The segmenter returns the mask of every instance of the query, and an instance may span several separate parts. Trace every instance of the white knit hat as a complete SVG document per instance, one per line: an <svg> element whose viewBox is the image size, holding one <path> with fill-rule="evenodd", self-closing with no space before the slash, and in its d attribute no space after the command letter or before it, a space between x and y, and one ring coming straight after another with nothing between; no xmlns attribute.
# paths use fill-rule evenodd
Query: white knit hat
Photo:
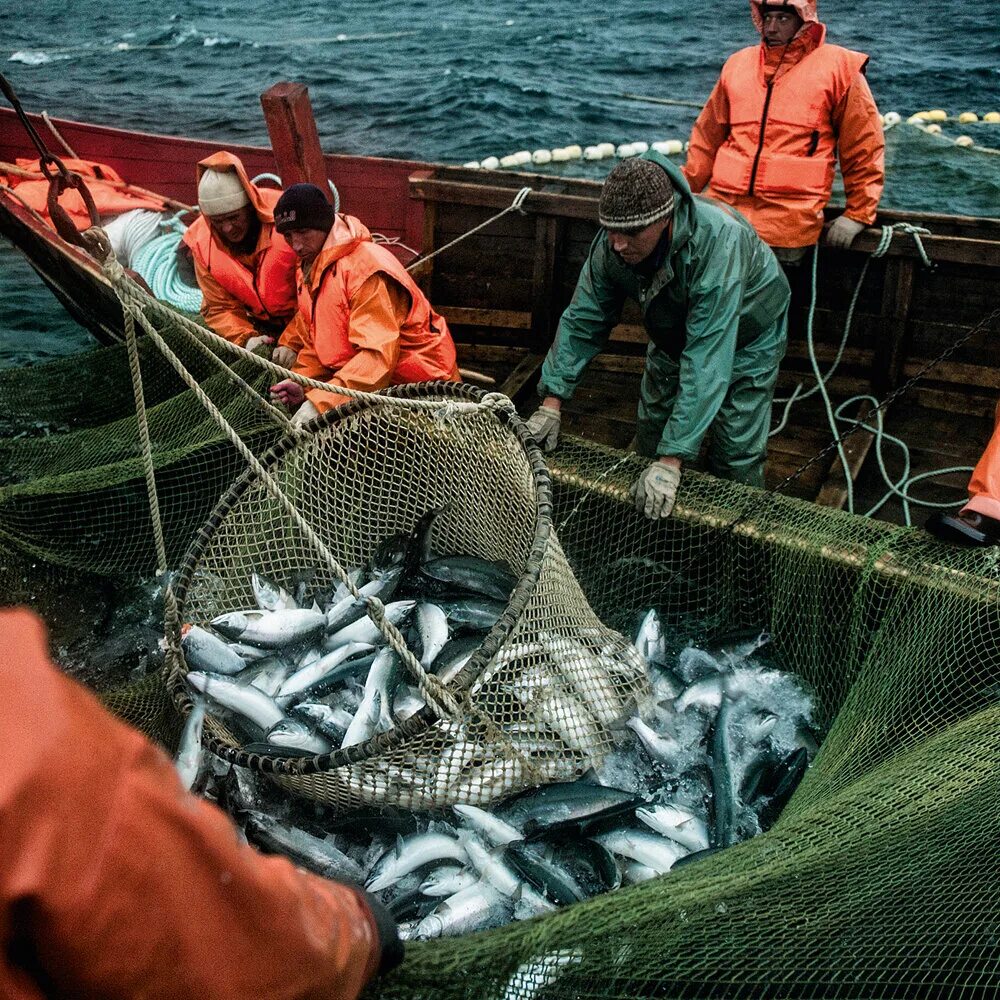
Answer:
<svg viewBox="0 0 1000 1000"><path fill-rule="evenodd" d="M198 200L202 213L207 216L222 215L236 211L249 203L249 199L237 174L232 170L219 171L212 169L205 169L198 186Z"/></svg>

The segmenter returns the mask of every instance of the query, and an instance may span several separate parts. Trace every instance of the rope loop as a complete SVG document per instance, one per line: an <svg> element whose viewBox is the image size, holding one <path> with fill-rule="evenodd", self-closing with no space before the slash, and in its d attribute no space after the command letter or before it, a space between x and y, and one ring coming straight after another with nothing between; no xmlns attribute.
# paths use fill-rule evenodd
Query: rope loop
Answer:
<svg viewBox="0 0 1000 1000"><path fill-rule="evenodd" d="M523 207L525 201L532 192L531 186L525 186L519 190L511 204L511 208L518 211L522 216L527 214Z"/></svg>
<svg viewBox="0 0 1000 1000"><path fill-rule="evenodd" d="M511 399L503 393L497 392L492 392L484 395L481 400L479 405L484 409L496 411L500 413L505 413L514 412L515 409Z"/></svg>
<svg viewBox="0 0 1000 1000"><path fill-rule="evenodd" d="M937 266L929 257L923 244L922 237L932 235L931 231L924 227L918 226L905 222L900 222L889 226L883 224L881 238L879 244L872 253L872 258L880 258L886 255L891 245L893 237L897 232L912 237L918 250L924 265L931 270Z"/></svg>

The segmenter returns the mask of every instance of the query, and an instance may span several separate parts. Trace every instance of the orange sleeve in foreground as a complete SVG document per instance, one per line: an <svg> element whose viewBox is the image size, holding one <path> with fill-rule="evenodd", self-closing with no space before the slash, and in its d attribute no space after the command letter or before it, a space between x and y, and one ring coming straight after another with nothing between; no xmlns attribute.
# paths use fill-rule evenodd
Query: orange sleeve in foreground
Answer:
<svg viewBox="0 0 1000 1000"><path fill-rule="evenodd" d="M110 716L88 692L60 674L47 659L44 630L34 614L21 610L0 612L0 760L0 840L5 854L0 879L0 996L33 997L34 969L55 993L80 999L142 996L154 1000L179 997L244 998L254 996L353 1000L377 969L380 944L372 913L359 891L303 873L282 857L265 857L240 842L223 812L182 790L170 759L139 734Z"/></svg>

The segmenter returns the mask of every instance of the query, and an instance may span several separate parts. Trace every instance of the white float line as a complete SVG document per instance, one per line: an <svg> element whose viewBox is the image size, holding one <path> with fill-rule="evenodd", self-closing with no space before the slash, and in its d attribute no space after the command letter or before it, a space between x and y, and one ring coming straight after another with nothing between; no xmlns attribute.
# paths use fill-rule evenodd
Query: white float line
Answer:
<svg viewBox="0 0 1000 1000"><path fill-rule="evenodd" d="M626 158L642 154L651 149L665 156L680 155L686 151L687 144L677 139L652 142L639 141L617 145L607 142L584 147L578 144L552 149L523 150L500 157L490 156L480 161L468 161L462 166L473 169L519 168L528 164L541 165L578 160L598 160L615 157Z"/></svg>

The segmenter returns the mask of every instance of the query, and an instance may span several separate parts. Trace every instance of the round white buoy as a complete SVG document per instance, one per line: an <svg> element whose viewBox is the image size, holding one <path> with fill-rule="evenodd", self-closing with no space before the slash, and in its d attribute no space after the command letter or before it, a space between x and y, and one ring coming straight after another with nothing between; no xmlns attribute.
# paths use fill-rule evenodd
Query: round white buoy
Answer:
<svg viewBox="0 0 1000 1000"><path fill-rule="evenodd" d="M497 169L500 165L499 159L495 156L490 156L481 161L480 166L482 169L491 170Z"/></svg>
<svg viewBox="0 0 1000 1000"><path fill-rule="evenodd" d="M962 135L955 139L955 145L961 147L966 148L974 146L975 142L973 138L966 135Z"/></svg>
<svg viewBox="0 0 1000 1000"><path fill-rule="evenodd" d="M512 154L516 159L517 165L521 166L530 163L532 160L532 155L530 151L524 150Z"/></svg>
<svg viewBox="0 0 1000 1000"><path fill-rule="evenodd" d="M928 121L935 122L940 122L947 121L948 115L946 111L941 109L935 109L927 112L926 117Z"/></svg>
<svg viewBox="0 0 1000 1000"><path fill-rule="evenodd" d="M619 145L616 149L615 153L618 158L628 158L637 155L637 151L633 143L625 143Z"/></svg>
<svg viewBox="0 0 1000 1000"><path fill-rule="evenodd" d="M983 117L983 121L990 123L1000 123L1000 112L993 111L986 113Z"/></svg>
<svg viewBox="0 0 1000 1000"><path fill-rule="evenodd" d="M648 151L650 147L648 143L644 141L637 141L632 144L634 149L637 154L642 154Z"/></svg>
<svg viewBox="0 0 1000 1000"><path fill-rule="evenodd" d="M979 118L978 114L971 112L964 112L959 115L958 122L965 124L978 122Z"/></svg>
<svg viewBox="0 0 1000 1000"><path fill-rule="evenodd" d="M480 169L480 161L470 161L461 165L465 168L474 169Z"/></svg>
<svg viewBox="0 0 1000 1000"><path fill-rule="evenodd" d="M599 160L604 158L604 153L600 145L596 145L594 146L587 146L583 152L583 160Z"/></svg>
<svg viewBox="0 0 1000 1000"><path fill-rule="evenodd" d="M547 149L538 149L531 153L531 162L536 165L541 165L550 163L554 158L552 152Z"/></svg>
<svg viewBox="0 0 1000 1000"><path fill-rule="evenodd" d="M934 124L927 125L924 130L929 134L940 134L942 130L940 124L932 123Z"/></svg>
<svg viewBox="0 0 1000 1000"><path fill-rule="evenodd" d="M551 158L553 162L565 162L571 159L567 149L565 148L558 148L551 150Z"/></svg>
<svg viewBox="0 0 1000 1000"><path fill-rule="evenodd" d="M615 155L615 147L613 143L609 142L604 142L597 145L602 152L602 157L609 157Z"/></svg>
<svg viewBox="0 0 1000 1000"><path fill-rule="evenodd" d="M578 144L572 144L564 148L569 159L580 159L583 155L583 148Z"/></svg>
<svg viewBox="0 0 1000 1000"><path fill-rule="evenodd" d="M885 126L890 127L897 125L903 120L899 113L891 111L884 116L884 122Z"/></svg>
<svg viewBox="0 0 1000 1000"><path fill-rule="evenodd" d="M925 116L928 114L924 112L912 115L906 120L908 124L924 124L928 120Z"/></svg>
<svg viewBox="0 0 1000 1000"><path fill-rule="evenodd" d="M517 154L508 154L500 158L499 163L500 167L505 168L510 168L518 166L520 162Z"/></svg>

